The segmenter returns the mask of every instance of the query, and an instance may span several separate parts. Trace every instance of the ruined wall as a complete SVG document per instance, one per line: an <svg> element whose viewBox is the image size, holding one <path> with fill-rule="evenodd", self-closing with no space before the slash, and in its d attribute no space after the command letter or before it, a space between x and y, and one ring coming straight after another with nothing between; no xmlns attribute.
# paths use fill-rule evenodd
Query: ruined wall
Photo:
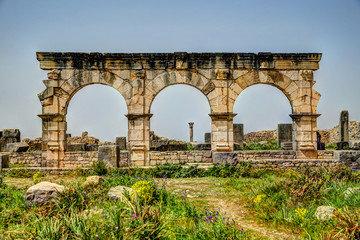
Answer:
<svg viewBox="0 0 360 240"><path fill-rule="evenodd" d="M150 154L150 165L154 166L155 165L159 165L169 163L173 164L186 163L212 163L212 155L211 151L179 151L163 152L151 151Z"/></svg>
<svg viewBox="0 0 360 240"><path fill-rule="evenodd" d="M265 130L261 131L255 132L250 132L244 135L244 139L245 143L248 142L264 141L269 140L277 139L277 131L275 130Z"/></svg>
<svg viewBox="0 0 360 240"><path fill-rule="evenodd" d="M41 165L41 152L14 152L10 154L10 164L23 164L32 167L40 167Z"/></svg>
<svg viewBox="0 0 360 240"><path fill-rule="evenodd" d="M319 132L321 135L321 141L325 143L326 144L335 144L340 141L339 131L339 127L338 125L328 130L319 130ZM349 121L349 140L360 140L360 122L358 121Z"/></svg>
<svg viewBox="0 0 360 240"><path fill-rule="evenodd" d="M251 161L252 166L257 169L268 168L292 169L303 168L310 167L310 168L331 167L336 166L340 164L339 162L333 159L299 159L295 160L289 159L291 160L283 159L279 160L273 159L269 159L265 160L255 160Z"/></svg>
<svg viewBox="0 0 360 240"><path fill-rule="evenodd" d="M238 154L238 160L242 161L249 160L269 159L295 159L296 153L295 151L283 151L273 150L271 151L239 151Z"/></svg>

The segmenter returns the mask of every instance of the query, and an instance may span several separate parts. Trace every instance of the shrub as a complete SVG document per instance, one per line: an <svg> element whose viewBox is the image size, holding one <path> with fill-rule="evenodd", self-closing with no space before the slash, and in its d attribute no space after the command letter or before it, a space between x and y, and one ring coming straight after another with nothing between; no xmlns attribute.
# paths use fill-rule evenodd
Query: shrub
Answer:
<svg viewBox="0 0 360 240"><path fill-rule="evenodd" d="M98 161L94 163L91 166L92 169L95 174L100 176L105 175L106 175L108 171L104 162L105 161Z"/></svg>
<svg viewBox="0 0 360 240"><path fill-rule="evenodd" d="M44 173L42 172L36 172L33 176L33 182L36 184L40 182L44 176Z"/></svg>
<svg viewBox="0 0 360 240"><path fill-rule="evenodd" d="M131 188L135 190L136 193L138 198L142 201L149 202L151 202L153 198L153 196L155 189L151 182L152 181L148 181L144 180L143 181L139 181L134 184Z"/></svg>

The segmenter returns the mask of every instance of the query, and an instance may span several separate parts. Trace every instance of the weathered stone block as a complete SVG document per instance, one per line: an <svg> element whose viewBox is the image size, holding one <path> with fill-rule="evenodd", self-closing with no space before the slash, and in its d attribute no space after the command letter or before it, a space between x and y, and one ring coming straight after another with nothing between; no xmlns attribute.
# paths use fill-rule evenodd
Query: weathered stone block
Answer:
<svg viewBox="0 0 360 240"><path fill-rule="evenodd" d="M28 189L25 195L26 203L29 206L33 206L35 203L40 205L44 204L49 201L49 200L55 196L57 196L59 192L63 192L65 188L65 187L54 183L48 182L42 182L33 186Z"/></svg>
<svg viewBox="0 0 360 240"><path fill-rule="evenodd" d="M204 134L204 143L207 144L211 144L211 134L212 133L208 132Z"/></svg>
<svg viewBox="0 0 360 240"><path fill-rule="evenodd" d="M116 145L119 146L120 150L125 149L127 149L126 142L126 137L116 137Z"/></svg>
<svg viewBox="0 0 360 240"><path fill-rule="evenodd" d="M192 146L194 146L196 150L211 150L211 143L204 143L206 144L202 143L193 143Z"/></svg>
<svg viewBox="0 0 360 240"><path fill-rule="evenodd" d="M3 168L9 168L10 158L9 156L11 155L8 153L0 153L0 171Z"/></svg>
<svg viewBox="0 0 360 240"><path fill-rule="evenodd" d="M86 147L86 151L98 151L99 146L97 145L99 144L87 144Z"/></svg>
<svg viewBox="0 0 360 240"><path fill-rule="evenodd" d="M23 142L18 142L14 143L8 143L6 146L7 150L10 152L25 152L29 149L29 145L27 143Z"/></svg>
<svg viewBox="0 0 360 240"><path fill-rule="evenodd" d="M243 131L244 125L242 124L233 124L233 135L234 143L240 145L240 149L241 148L243 147L244 133L244 129Z"/></svg>
<svg viewBox="0 0 360 240"><path fill-rule="evenodd" d="M100 146L98 150L98 159L99 161L103 161L105 163L106 167L109 167L114 168L119 167L119 159L120 151L118 146L116 145L106 145L104 146Z"/></svg>
<svg viewBox="0 0 360 240"><path fill-rule="evenodd" d="M20 143L20 130L18 129L2 129L2 137L11 138L16 138L18 143L19 141Z"/></svg>
<svg viewBox="0 0 360 240"><path fill-rule="evenodd" d="M67 144L67 151L70 152L85 151L86 151L87 145L86 143L70 143L72 144Z"/></svg>
<svg viewBox="0 0 360 240"><path fill-rule="evenodd" d="M282 147L282 143L284 142L288 142L292 143L292 124L278 124L277 135L278 147ZM286 150L290 150L292 149L292 145L291 147L290 145L290 143L286 149Z"/></svg>
<svg viewBox="0 0 360 240"><path fill-rule="evenodd" d="M220 165L222 164L237 165L238 163L238 157L237 153L233 152L215 152L213 155L213 163L216 164Z"/></svg>
<svg viewBox="0 0 360 240"><path fill-rule="evenodd" d="M350 140L349 143L349 148L353 150L360 150L360 140Z"/></svg>

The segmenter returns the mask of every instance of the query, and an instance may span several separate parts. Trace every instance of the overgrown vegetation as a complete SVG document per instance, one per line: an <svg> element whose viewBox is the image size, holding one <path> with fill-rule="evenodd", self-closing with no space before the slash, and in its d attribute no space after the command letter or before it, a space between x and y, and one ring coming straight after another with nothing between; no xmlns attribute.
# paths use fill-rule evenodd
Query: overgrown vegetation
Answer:
<svg viewBox="0 0 360 240"><path fill-rule="evenodd" d="M224 188L239 193L240 201L248 208L253 217L268 225L286 227L305 239L360 239L360 189L360 174L353 172L346 167L289 170L275 169L267 169L259 170L252 168L251 163L241 163L236 166L214 166L208 169L200 169L196 166L187 167L169 164L158 166L152 169L133 168L111 170L106 173L101 169L105 166L95 166L91 172L76 170L78 176L93 175L100 172L104 180L99 186L93 188L82 184L84 177L79 177L79 181L67 185L67 190L57 198L53 204L29 208L25 205L24 196L25 190L20 190L7 186L0 191L0 234L9 238L44 239L157 239L252 239L250 235L234 225L230 219L226 220L220 211L199 209L185 197L172 194L166 190L167 178L221 177L227 179ZM107 193L110 188L119 185L131 187L139 194L136 198L129 195L128 200L120 202L111 202L107 197ZM330 206L335 208L334 215L325 221L318 220L314 215L318 206ZM349 192L349 188L356 189Z"/></svg>

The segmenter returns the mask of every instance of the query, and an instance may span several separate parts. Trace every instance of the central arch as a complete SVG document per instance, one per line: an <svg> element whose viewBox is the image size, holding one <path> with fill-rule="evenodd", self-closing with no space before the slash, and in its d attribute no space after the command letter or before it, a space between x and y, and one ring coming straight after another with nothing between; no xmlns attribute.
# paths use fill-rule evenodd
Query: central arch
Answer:
<svg viewBox="0 0 360 240"><path fill-rule="evenodd" d="M204 94L209 104L212 113L213 110L209 93L211 93L215 88L214 83L200 74L195 72L185 71L171 71L169 72L165 72L155 77L154 79L150 80L146 86L146 93L145 91L147 102L148 100L148 105L146 105L145 112L150 113L151 106L156 96L164 89L169 86L179 84L184 84L193 87L197 89Z"/></svg>

